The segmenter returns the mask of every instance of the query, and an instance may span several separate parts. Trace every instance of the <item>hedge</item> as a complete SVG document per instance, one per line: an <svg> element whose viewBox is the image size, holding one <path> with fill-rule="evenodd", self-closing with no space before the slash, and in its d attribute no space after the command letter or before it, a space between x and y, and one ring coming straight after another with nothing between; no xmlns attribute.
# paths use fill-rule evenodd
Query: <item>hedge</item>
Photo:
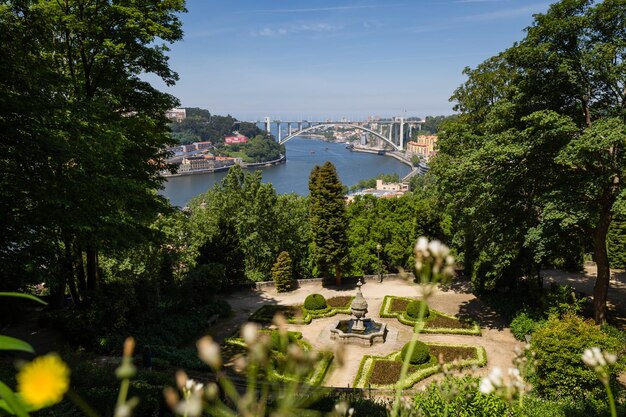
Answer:
<svg viewBox="0 0 626 417"><path fill-rule="evenodd" d="M426 320L420 321L412 318L405 314L407 312L395 312L391 311L391 306L394 299L400 299L410 301L414 301L414 299L405 297L401 297L386 295L383 300L379 313L381 318L395 318L401 323L405 325L414 327L416 324L420 323L419 329L421 333L446 334L475 335L481 335L481 330L479 325L475 322L471 322L471 328L463 328L441 327L440 328L426 327L426 323L435 321L438 317L441 317L462 322L458 318L430 308L430 315Z"/></svg>
<svg viewBox="0 0 626 417"><path fill-rule="evenodd" d="M354 382L354 388L366 388L370 387L378 389L387 389L392 390L396 388L396 384L385 385L369 384L370 377L374 368L374 363L379 360L401 360L401 352L394 352L383 357L370 355L364 356L361 362L356 376ZM410 388L418 382L441 371L437 358L432 355L431 359L427 363L413 367L418 369L408 373L402 389ZM454 347L473 348L476 354L474 359L468 359L457 361L454 365L457 369L476 366L481 367L487 365L487 357L485 349L481 346L477 346L461 344L427 343L428 346ZM453 367L452 363L443 365Z"/></svg>

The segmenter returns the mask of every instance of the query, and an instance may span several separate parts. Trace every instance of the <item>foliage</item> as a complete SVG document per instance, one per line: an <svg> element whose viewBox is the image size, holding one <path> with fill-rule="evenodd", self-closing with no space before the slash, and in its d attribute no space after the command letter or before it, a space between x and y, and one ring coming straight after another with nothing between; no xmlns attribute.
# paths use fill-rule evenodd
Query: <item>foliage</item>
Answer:
<svg viewBox="0 0 626 417"><path fill-rule="evenodd" d="M412 355L408 359L410 363L416 365L420 365L429 361L430 357L430 351L428 345L422 342L416 341L414 349ZM409 347L409 342L403 346L399 359L402 361L406 360L407 356L407 352Z"/></svg>
<svg viewBox="0 0 626 417"><path fill-rule="evenodd" d="M414 300L409 302L406 308L406 313L410 318L414 319L418 318L421 310L423 301L419 300ZM424 306L423 318L428 318L430 314L430 310L428 306Z"/></svg>
<svg viewBox="0 0 626 417"><path fill-rule="evenodd" d="M204 109L187 107L186 109L186 117L183 121L169 124L172 133L172 137L177 140L180 144L185 144L200 141L211 141L214 145L218 145L224 142L224 137L230 135L235 131L237 131L247 137L255 137L263 132L253 123L241 122L230 116L211 115L209 111Z"/></svg>
<svg viewBox="0 0 626 417"><path fill-rule="evenodd" d="M626 69L619 58L626 50L622 25L626 11L621 1L563 0L552 5L546 13L537 15L523 40L475 68L464 70L469 79L452 96L460 115L442 126L438 143L439 150L431 165L443 200L455 223L455 242L463 254L466 270L470 271L476 291L484 291L509 286L517 278L536 274L541 263L558 262L563 265L579 263L586 248L593 249L598 268L594 298L595 320L602 323L606 317L606 297L609 280L606 239L611 220L623 206L623 187L626 163L626 127L623 110L624 96L613 92L622 90L621 83L626 76Z"/></svg>
<svg viewBox="0 0 626 417"><path fill-rule="evenodd" d="M381 174L376 177L364 180L361 180L356 184L349 187L350 192L358 191L364 189L375 188L377 180L380 179L384 181L382 182L389 183L400 183L400 178L398 174Z"/></svg>
<svg viewBox="0 0 626 417"><path fill-rule="evenodd" d="M295 275L302 274L306 263L308 239L308 226L306 218L306 200L291 195L278 197L271 184L261 183L261 172L245 173L239 166L233 166L223 181L205 194L194 198L190 204L191 214L185 228L190 231L189 243L190 251L197 254L195 261L197 265L222 264L225 272L220 281L228 285L237 284L249 281L267 280L271 275L271 268L282 249L288 251L293 260Z"/></svg>
<svg viewBox="0 0 626 417"><path fill-rule="evenodd" d="M369 399L363 397L363 394L357 393L331 393L319 399L309 406L308 409L318 411L326 414L336 411L335 405L344 402L348 404L348 409L352 408L354 411L353 415L357 416L378 417L387 417L387 408L385 404L379 400Z"/></svg>
<svg viewBox="0 0 626 417"><path fill-rule="evenodd" d="M309 220L311 227L313 243L311 253L313 261L321 275L326 278L332 269L334 269L337 285L341 285L342 268L347 261L348 252L346 210L343 195L343 186L338 177L336 169L332 163L327 162L320 166L314 166L309 178L309 189L310 193L309 204Z"/></svg>
<svg viewBox="0 0 626 417"><path fill-rule="evenodd" d="M321 310L326 308L327 306L325 298L320 294L311 294L306 297L304 304L304 308L308 310Z"/></svg>
<svg viewBox="0 0 626 417"><path fill-rule="evenodd" d="M429 309L429 316L421 321L419 318L413 319L406 314L406 306L414 299L403 297L390 296L386 295L383 299L379 313L381 318L396 318L400 323L413 327L417 325L420 333L451 334L476 335L481 335L480 326L476 323L466 320L462 320L435 310Z"/></svg>
<svg viewBox="0 0 626 417"><path fill-rule="evenodd" d="M608 232L607 241L607 245L609 260L611 268L617 268L626 269L626 220L620 220L620 218L616 218L611 224Z"/></svg>
<svg viewBox="0 0 626 417"><path fill-rule="evenodd" d="M484 348L478 346L464 345L455 345L436 343L427 343L431 352L437 352L437 355L442 354L445 359L447 368L481 367L486 365L487 361L486 353ZM395 380L395 383L381 385L370 383L370 379L377 361L390 362L398 363L401 359L402 352L395 352L385 356L377 356L367 355L362 358L353 386L356 388L366 388L370 386L376 388L391 389L395 389L399 378ZM441 372L441 368L435 355L433 354L428 362L421 365L411 365L404 384L401 385L403 389L410 388L418 382L430 376ZM399 377L399 367L385 363L382 366L389 370L394 370L395 375ZM464 351L463 357L458 361L458 355L459 349ZM449 349L453 354L449 355L446 353Z"/></svg>
<svg viewBox="0 0 626 417"><path fill-rule="evenodd" d="M448 376L441 382L430 384L425 391L418 394L413 399L415 408L419 415L425 417L438 417L444 415L470 417L487 417L508 415L509 407L505 401L495 395L484 395L478 391L478 379L470 377L454 377Z"/></svg>
<svg viewBox="0 0 626 417"><path fill-rule="evenodd" d="M419 236L429 236L433 238L445 238L445 233L442 227L443 218L441 212L437 210L434 197L427 194L427 191L420 190L395 199L380 199L373 196L357 196L353 202L347 206L347 216L349 223L347 234L350 264L350 275L376 274L378 270L378 256L377 245L381 244L380 259L382 274L397 271L401 268L405 270L412 270L413 259L412 246Z"/></svg>
<svg viewBox="0 0 626 417"><path fill-rule="evenodd" d="M74 303L80 305L99 284L98 261L99 253L151 240L154 236L150 226L158 214L168 212L167 201L155 192L163 182L161 171L167 168L165 146L171 143L164 112L178 103L175 98L157 90L140 77L150 73L170 86L178 77L168 66L165 43L177 42L182 36L180 13L185 11L183 0L170 1L157 8L149 2L137 2L127 5L108 2L60 2L43 0L36 2L4 2L0 9L0 33L2 72L0 83L1 122L0 159L4 174L1 180L2 195L0 205L8 216L2 223L0 250L0 271L8 271L8 278L0 281L16 288L34 276L50 285L52 307L63 304L66 288L70 290Z"/></svg>
<svg viewBox="0 0 626 417"><path fill-rule="evenodd" d="M281 252L272 268L272 278L275 284L276 290L279 292L285 292L291 290L293 286L292 271L292 262L288 252L285 251Z"/></svg>
<svg viewBox="0 0 626 417"><path fill-rule="evenodd" d="M526 335L530 335L538 329L545 325L545 319L539 318L525 310L522 310L515 315L510 325L511 331L517 340L524 341Z"/></svg>
<svg viewBox="0 0 626 417"><path fill-rule="evenodd" d="M598 347L604 351L620 354L624 352L624 345L618 340L606 334L597 325L571 314L560 318L554 317L549 319L544 326L535 331L532 338L531 353L535 361L534 370L530 376L530 380L539 395L549 399L570 398L583 398L588 400L605 398L604 390L593 370L586 367L581 360L582 353L587 348ZM610 371L615 372L615 368Z"/></svg>

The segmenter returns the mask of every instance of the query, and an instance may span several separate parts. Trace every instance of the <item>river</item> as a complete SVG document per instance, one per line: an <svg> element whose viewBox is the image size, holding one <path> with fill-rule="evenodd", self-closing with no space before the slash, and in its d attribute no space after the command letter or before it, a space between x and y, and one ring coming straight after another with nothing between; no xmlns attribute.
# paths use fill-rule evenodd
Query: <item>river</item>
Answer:
<svg viewBox="0 0 626 417"><path fill-rule="evenodd" d="M296 193L300 195L308 195L308 180L310 172L315 165L320 165L327 161L332 162L337 168L340 180L347 186L353 185L364 179L368 179L383 174L398 174L401 178L410 172L410 167L391 157L350 151L346 149L344 144L336 143L330 143L316 139L297 137L286 142L287 162L277 166L261 168L264 182L271 182L278 193ZM225 177L226 172L203 174L168 178L164 188L161 192L164 196L168 197L173 205L184 207L192 197L205 192Z"/></svg>

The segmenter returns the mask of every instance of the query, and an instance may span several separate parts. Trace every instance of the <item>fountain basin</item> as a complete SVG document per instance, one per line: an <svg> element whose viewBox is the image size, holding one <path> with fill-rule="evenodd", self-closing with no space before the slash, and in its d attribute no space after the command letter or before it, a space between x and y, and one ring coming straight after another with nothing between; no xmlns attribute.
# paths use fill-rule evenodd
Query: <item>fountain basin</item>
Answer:
<svg viewBox="0 0 626 417"><path fill-rule="evenodd" d="M387 330L387 323L379 323L369 319L360 320L364 327L364 331L353 331L353 327L357 320L353 319L348 320L339 320L330 328L330 339L346 344L356 344L364 346L371 346L376 343L384 343Z"/></svg>

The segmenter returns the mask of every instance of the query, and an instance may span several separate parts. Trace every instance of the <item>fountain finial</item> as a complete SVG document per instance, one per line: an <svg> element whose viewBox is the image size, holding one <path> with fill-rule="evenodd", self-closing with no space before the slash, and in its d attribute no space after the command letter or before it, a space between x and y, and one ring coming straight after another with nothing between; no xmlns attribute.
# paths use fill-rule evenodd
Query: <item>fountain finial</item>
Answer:
<svg viewBox="0 0 626 417"><path fill-rule="evenodd" d="M364 318L367 312L368 305L362 294L361 289L362 283L360 279L358 280L357 287L356 296L352 302L351 307L352 314L356 317L355 323L352 327L353 331L363 331L364 327L362 319Z"/></svg>

